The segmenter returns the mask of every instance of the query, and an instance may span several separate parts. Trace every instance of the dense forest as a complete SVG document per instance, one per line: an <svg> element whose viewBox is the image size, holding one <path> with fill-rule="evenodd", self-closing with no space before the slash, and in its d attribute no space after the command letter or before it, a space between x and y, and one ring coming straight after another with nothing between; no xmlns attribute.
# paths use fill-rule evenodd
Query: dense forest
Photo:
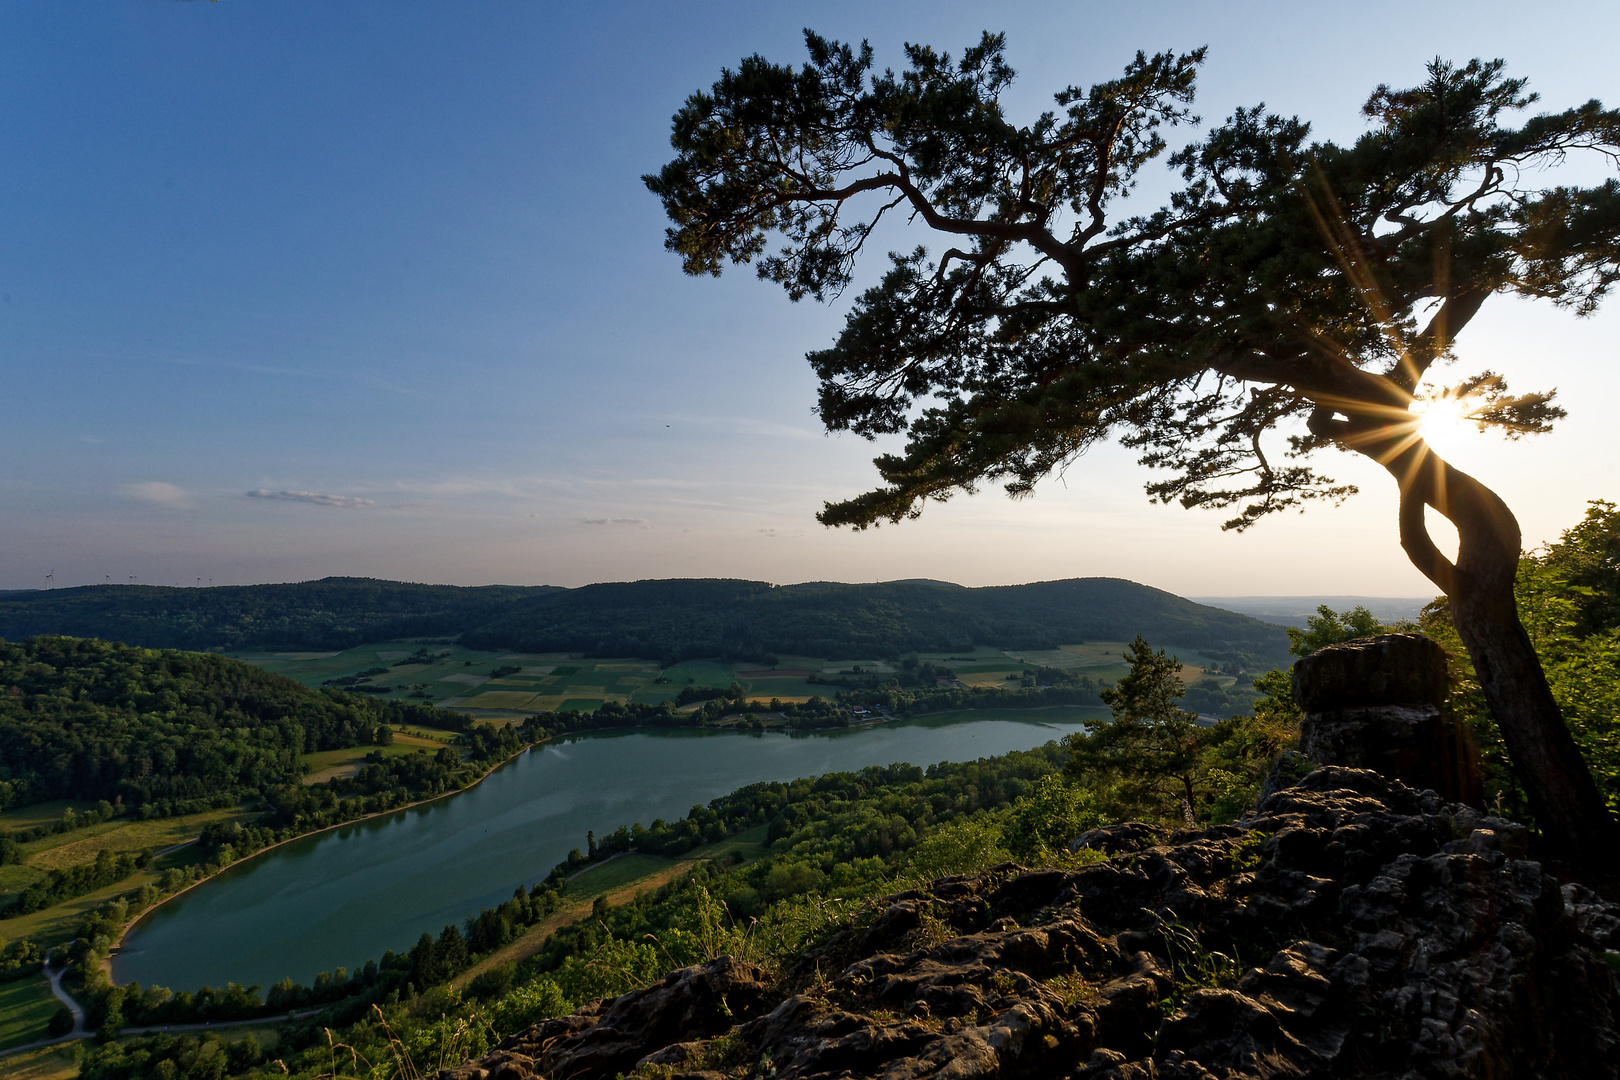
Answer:
<svg viewBox="0 0 1620 1080"><path fill-rule="evenodd" d="M526 601L461 639L469 646L655 657L668 661L704 655L756 660L774 653L820 656L899 656L908 652L970 650L976 643L1031 650L1090 640L1123 640L1137 633L1251 667L1273 663L1286 654L1287 640L1281 628L1229 612L1198 605L1158 590L1119 579L1091 578L1002 587L968 588L939 582L896 582L860 585L817 583L778 587L756 582L721 580L679 580L593 585Z"/></svg>
<svg viewBox="0 0 1620 1080"><path fill-rule="evenodd" d="M457 637L467 647L579 652L594 656L639 656L668 663L702 656L761 661L773 654L897 657L909 652L968 650L976 644L1031 650L1090 640L1125 640L1137 633L1249 670L1265 669L1286 657L1287 641L1281 628L1238 614L1193 603L1162 591L1119 579L1089 578L980 589L927 581L864 584L812 583L788 586L729 579L680 579L601 584L574 589L424 586L363 579L331 578L303 584L192 589L110 585L0 595L0 637L15 640L44 633L97 637L150 647L227 650L255 647L282 649L344 649L364 642L414 636Z"/></svg>
<svg viewBox="0 0 1620 1080"><path fill-rule="evenodd" d="M99 638L152 648L233 651L248 647L294 650L341 650L376 640L457 634L491 620L513 604L554 591L551 587L488 586L473 588L427 585L356 578L330 578L304 583L190 588L131 585L109 585L0 593L0 639L17 640L44 634Z"/></svg>
<svg viewBox="0 0 1620 1080"><path fill-rule="evenodd" d="M108 800L152 815L195 800L235 802L245 793L298 782L303 770L300 754L371 743L382 726L416 722L459 730L466 718L421 705L378 700L334 691L314 691L245 663L213 654L146 649L88 639L44 635L17 644L0 640L0 808L58 798Z"/></svg>

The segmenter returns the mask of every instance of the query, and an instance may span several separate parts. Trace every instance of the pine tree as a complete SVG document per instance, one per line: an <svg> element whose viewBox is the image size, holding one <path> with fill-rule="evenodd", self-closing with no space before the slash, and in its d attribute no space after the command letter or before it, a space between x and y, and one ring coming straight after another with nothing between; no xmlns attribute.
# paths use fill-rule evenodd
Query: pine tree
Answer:
<svg viewBox="0 0 1620 1080"><path fill-rule="evenodd" d="M1139 634L1124 653L1131 670L1112 688L1103 690L1100 695L1112 711L1112 719L1082 734L1070 735L1066 744L1072 755L1065 771L1083 780L1106 782L1123 776L1122 798L1151 812L1163 813L1169 801L1180 801L1184 817L1195 817L1202 793L1202 752L1209 730L1199 726L1196 715L1177 706L1185 691L1179 658L1155 651Z"/></svg>

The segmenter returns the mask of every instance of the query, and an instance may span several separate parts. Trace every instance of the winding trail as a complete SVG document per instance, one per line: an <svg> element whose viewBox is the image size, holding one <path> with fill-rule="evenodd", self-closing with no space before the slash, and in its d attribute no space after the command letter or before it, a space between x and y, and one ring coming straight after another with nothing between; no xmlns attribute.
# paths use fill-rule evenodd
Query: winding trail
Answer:
<svg viewBox="0 0 1620 1080"><path fill-rule="evenodd" d="M84 1038L91 1034L85 1027L86 1019L83 1009L60 984L67 969L66 963L54 972L48 964L44 969L52 994L73 1014L73 1028L69 1033L0 1050L0 1057L68 1042ZM294 1012L232 1021L201 1022L189 1024L155 1025L122 1028L119 1035L143 1035L170 1032L185 1032L249 1026L271 1026L290 1021L307 1019L318 1014L321 1008L312 1008Z"/></svg>
<svg viewBox="0 0 1620 1080"><path fill-rule="evenodd" d="M0 1056L36 1049L83 1038L88 1034L85 1029L85 1015L81 1007L61 986L61 980L67 969L66 963L53 972L48 958L43 970L53 994L72 1013L73 1026L69 1033L0 1050Z"/></svg>

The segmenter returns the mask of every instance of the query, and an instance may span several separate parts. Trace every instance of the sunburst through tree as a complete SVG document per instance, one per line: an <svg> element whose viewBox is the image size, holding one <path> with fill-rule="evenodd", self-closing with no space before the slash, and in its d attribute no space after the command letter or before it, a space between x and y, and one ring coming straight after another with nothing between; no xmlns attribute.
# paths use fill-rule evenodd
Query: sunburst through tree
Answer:
<svg viewBox="0 0 1620 1080"><path fill-rule="evenodd" d="M1547 837L1572 856L1604 851L1615 833L1516 615L1512 588L1521 536L1511 511L1489 488L1439 459L1423 438L1419 399L1468 402L1468 417L1515 435L1544 430L1561 415L1549 391L1515 395L1489 371L1448 389L1422 389L1454 355L1455 338L1493 294L1514 293L1590 313L1620 275L1620 185L1544 187L1544 172L1578 151L1620 160L1620 116L1595 102L1507 124L1536 100L1498 62L1434 63L1413 89L1377 88L1364 106L1370 129L1350 146L1312 140L1303 120L1246 108L1170 153L1166 132L1197 121L1189 112L1203 51L1136 55L1119 78L1055 94L1056 109L1021 125L1008 118L1002 99L1013 79L1000 36L988 35L958 57L909 44L903 71L877 71L872 53L806 33L810 61L797 69L751 56L675 114L672 141L678 156L647 182L673 221L666 244L693 274L718 274L726 262L749 263L795 298L833 299L854 282L855 267L884 217L903 217L941 242L892 255L879 280L857 297L834 344L808 356L820 380L819 413L828 430L906 437L903 450L876 458L882 486L822 510L823 523L861 527L918 516L925 504L997 480L1015 497L1113 435L1162 475L1147 487L1151 498L1228 511L1226 528L1244 530L1268 514L1354 494L1306 460L1330 447L1375 459L1400 485L1400 541L1415 565L1448 594L1455 621ZM1125 202L1147 164L1163 155L1178 179L1167 203L1143 213ZM1425 529L1426 507L1446 516L1460 533L1456 559L1443 555Z"/></svg>

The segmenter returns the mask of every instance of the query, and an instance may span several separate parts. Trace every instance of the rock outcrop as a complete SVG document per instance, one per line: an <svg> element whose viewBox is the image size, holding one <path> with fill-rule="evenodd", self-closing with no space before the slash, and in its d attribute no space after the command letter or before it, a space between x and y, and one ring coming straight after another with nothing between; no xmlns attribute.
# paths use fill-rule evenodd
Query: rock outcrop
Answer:
<svg viewBox="0 0 1620 1080"><path fill-rule="evenodd" d="M519 1032L485 1058L440 1074L441 1080L612 1080L616 1077L883 1078L1064 1077L1111 1080L1303 1077L1620 1077L1616 982L1604 952L1620 928L1620 910L1580 886L1560 886L1531 858L1525 829L1364 770L1326 767L1269 796L1238 825L1165 834L1139 823L1098 830L1081 839L1106 858L1079 870L1000 868L890 897L875 920L840 932L778 977L727 958L673 973L660 983Z"/></svg>
<svg viewBox="0 0 1620 1080"><path fill-rule="evenodd" d="M1291 671L1292 693L1304 714L1300 727L1300 753L1321 764L1372 769L1421 789L1432 788L1448 799L1477 805L1482 795L1479 756L1465 728L1445 707L1448 693L1447 655L1438 643L1417 633L1383 635L1327 646L1296 662Z"/></svg>

